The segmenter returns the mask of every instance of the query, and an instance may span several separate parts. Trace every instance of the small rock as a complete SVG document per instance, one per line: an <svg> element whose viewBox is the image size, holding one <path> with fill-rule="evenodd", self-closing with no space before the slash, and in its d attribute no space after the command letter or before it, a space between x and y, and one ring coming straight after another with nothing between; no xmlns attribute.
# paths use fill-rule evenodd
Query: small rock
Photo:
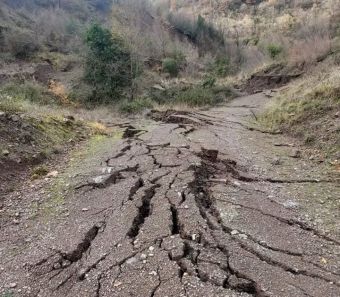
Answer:
<svg viewBox="0 0 340 297"><path fill-rule="evenodd" d="M7 114L5 112L1 112L0 110L0 118L5 116Z"/></svg>
<svg viewBox="0 0 340 297"><path fill-rule="evenodd" d="M58 173L58 171L52 171L48 173L47 176L48 177L57 177Z"/></svg>
<svg viewBox="0 0 340 297"><path fill-rule="evenodd" d="M9 288L16 288L17 286L17 284L15 283L10 283L9 286Z"/></svg>
<svg viewBox="0 0 340 297"><path fill-rule="evenodd" d="M16 219L15 220L14 218L13 223L17 225L20 224L20 221Z"/></svg>
<svg viewBox="0 0 340 297"><path fill-rule="evenodd" d="M231 235L235 235L239 234L239 231L235 230L232 230L231 233Z"/></svg>
<svg viewBox="0 0 340 297"><path fill-rule="evenodd" d="M154 84L156 85L153 85L153 89L160 90L160 91L164 91L165 89L165 88L158 84Z"/></svg>
<svg viewBox="0 0 340 297"><path fill-rule="evenodd" d="M20 119L21 118L17 115L13 115L9 118L14 122L18 122Z"/></svg>
<svg viewBox="0 0 340 297"><path fill-rule="evenodd" d="M300 150L294 150L292 154L291 153L290 157L295 158L301 158L301 156L302 154Z"/></svg>
<svg viewBox="0 0 340 297"><path fill-rule="evenodd" d="M272 90L267 90L263 92L266 97L270 97L269 98L274 96L274 92L273 94Z"/></svg>
<svg viewBox="0 0 340 297"><path fill-rule="evenodd" d="M147 259L147 255L145 254L141 254L140 258L143 260Z"/></svg>
<svg viewBox="0 0 340 297"><path fill-rule="evenodd" d="M150 246L149 249L150 251L154 251L152 250L156 249L152 246Z"/></svg>
<svg viewBox="0 0 340 297"><path fill-rule="evenodd" d="M151 275L157 276L157 272L156 271L152 271L148 274Z"/></svg>
<svg viewBox="0 0 340 297"><path fill-rule="evenodd" d="M8 156L10 153L7 149L3 149L5 150L1 150L3 151L1 152L3 156Z"/></svg>
<svg viewBox="0 0 340 297"><path fill-rule="evenodd" d="M274 158L272 162L270 163L273 165L281 165L282 163L281 159L279 158Z"/></svg>
<svg viewBox="0 0 340 297"><path fill-rule="evenodd" d="M294 209L298 208L299 204L297 202L290 200L288 200L284 202L283 205L284 207L290 209Z"/></svg>
<svg viewBox="0 0 340 297"><path fill-rule="evenodd" d="M68 260L64 260L62 263L62 267L64 268L70 266L71 264L72 263Z"/></svg>
<svg viewBox="0 0 340 297"><path fill-rule="evenodd" d="M71 121L74 121L75 120L74 116L70 115L66 116L65 118Z"/></svg>
<svg viewBox="0 0 340 297"><path fill-rule="evenodd" d="M115 286L113 287L118 287L122 285L122 282L118 281L116 281L113 285Z"/></svg>
<svg viewBox="0 0 340 297"><path fill-rule="evenodd" d="M54 263L53 267L56 271L57 270L61 268L61 264L58 262L56 263Z"/></svg>
<svg viewBox="0 0 340 297"><path fill-rule="evenodd" d="M85 212L89 210L88 208L82 208L82 211Z"/></svg>
<svg viewBox="0 0 340 297"><path fill-rule="evenodd" d="M246 239L249 237L245 234L239 234L239 237L242 239Z"/></svg>
<svg viewBox="0 0 340 297"><path fill-rule="evenodd" d="M184 252L183 248L176 248L170 251L170 255L171 259L175 261L179 260L184 256Z"/></svg>
<svg viewBox="0 0 340 297"><path fill-rule="evenodd" d="M129 265L130 265L138 261L137 260L135 257L133 257L129 259L125 262Z"/></svg>

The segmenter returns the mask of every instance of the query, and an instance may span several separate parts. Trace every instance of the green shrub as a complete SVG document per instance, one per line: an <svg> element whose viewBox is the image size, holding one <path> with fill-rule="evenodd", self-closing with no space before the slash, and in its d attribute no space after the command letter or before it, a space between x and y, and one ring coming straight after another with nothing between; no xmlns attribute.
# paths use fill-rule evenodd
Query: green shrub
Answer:
<svg viewBox="0 0 340 297"><path fill-rule="evenodd" d="M143 110L152 108L154 104L153 103L150 99L146 98L140 98L142 99L131 100L133 101L128 101L126 100L119 104L119 111L123 113L129 114L133 114L142 112Z"/></svg>
<svg viewBox="0 0 340 297"><path fill-rule="evenodd" d="M180 68L178 61L173 58L172 58L168 57L170 58L165 58L162 63L162 66L163 72L170 74L171 77L174 77L178 76L178 75Z"/></svg>
<svg viewBox="0 0 340 297"><path fill-rule="evenodd" d="M212 68L214 74L220 77L224 77L228 75L230 71L230 62L228 58L226 57L217 57L214 62L213 66L213 70Z"/></svg>
<svg viewBox="0 0 340 297"><path fill-rule="evenodd" d="M282 53L283 49L280 45L273 44L270 44L267 46L267 50L270 56L274 59Z"/></svg>
<svg viewBox="0 0 340 297"><path fill-rule="evenodd" d="M131 86L133 79L137 74L130 69L136 69L132 65L131 53L120 36L111 34L110 30L103 28L97 24L93 24L88 30L86 36L86 43L88 47L88 51L86 59L85 70L84 76L85 80L93 89L92 95L89 99L93 102L98 103L107 103L113 100L120 100L123 96L124 90L129 86Z"/></svg>

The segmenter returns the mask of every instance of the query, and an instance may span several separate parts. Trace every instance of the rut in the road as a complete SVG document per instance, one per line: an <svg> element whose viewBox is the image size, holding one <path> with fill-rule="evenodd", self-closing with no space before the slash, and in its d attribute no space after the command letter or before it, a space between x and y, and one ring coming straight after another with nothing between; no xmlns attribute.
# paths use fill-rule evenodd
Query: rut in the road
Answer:
<svg viewBox="0 0 340 297"><path fill-rule="evenodd" d="M79 214L75 223L71 218L67 226L74 238L66 239L76 241L80 224L88 225L87 230L68 252L60 249L30 269L31 276L30 283L34 289L32 296L118 296L160 297L169 296L246 296L265 297L310 296L319 297L322 291L331 297L339 296L339 272L334 266L323 267L318 260L321 255L320 248L331 251L339 247L338 243L297 219L282 206L269 200L267 196L247 188L248 193L238 200L230 196L222 195L235 180L244 182L250 187L255 182L272 182L248 176L235 161L226 159L204 149L200 152L191 148L188 136L196 130L192 121L188 120L189 124L165 124L157 131L138 135L138 130L130 126L125 140L106 162L111 173L101 178L96 185L92 182L79 186L76 191L76 196L69 207L77 210L82 203L91 204L95 210L91 213ZM233 207L238 212L234 220L229 218L228 210ZM293 240L279 241L288 234ZM253 204L246 204L249 195ZM221 206L220 201L228 205L225 209ZM180 136L180 140L173 144Z"/></svg>

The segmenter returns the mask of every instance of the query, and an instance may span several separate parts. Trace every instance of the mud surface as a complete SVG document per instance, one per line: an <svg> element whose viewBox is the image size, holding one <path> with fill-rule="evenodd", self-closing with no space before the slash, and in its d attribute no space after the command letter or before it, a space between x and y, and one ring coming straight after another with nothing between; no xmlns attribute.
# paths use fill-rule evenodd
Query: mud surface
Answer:
<svg viewBox="0 0 340 297"><path fill-rule="evenodd" d="M128 128L123 139L98 158L97 166L90 167L90 176L79 178L63 202L63 213L53 218L39 217L27 219L22 213L20 223L3 225L0 231L0 294L12 296L73 297L136 296L140 297L191 296L253 296L262 297L319 296L340 297L340 253L339 214L337 210L338 182L325 166L317 165L303 158L291 158L293 147L284 144L291 140L249 126L248 118L262 106L267 99L261 93L235 100L227 106L205 112L157 114L158 122L145 129ZM315 185L321 192L317 198L306 190ZM314 200L327 198L322 207L327 213L316 211L320 205ZM320 221L318 225L307 218L318 213ZM14 202L11 207L7 199L6 212L15 212ZM279 156L280 160L274 166L273 159ZM331 218L330 223L322 219Z"/></svg>

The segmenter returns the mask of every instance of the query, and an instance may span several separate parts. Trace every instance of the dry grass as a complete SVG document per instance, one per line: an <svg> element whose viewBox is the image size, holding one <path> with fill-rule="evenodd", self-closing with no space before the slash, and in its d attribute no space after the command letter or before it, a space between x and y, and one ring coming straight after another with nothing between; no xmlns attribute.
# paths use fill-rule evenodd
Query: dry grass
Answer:
<svg viewBox="0 0 340 297"><path fill-rule="evenodd" d="M287 132L304 140L307 144L311 144L326 151L331 154L335 153L339 151L340 145L339 129L335 123L336 114L340 113L340 70L336 67L332 66L332 61L318 68L315 68L309 76L299 79L288 88L279 93L277 97L271 102L266 111L259 119L262 124L273 130L279 129Z"/></svg>
<svg viewBox="0 0 340 297"><path fill-rule="evenodd" d="M332 43L329 35L322 35L324 36L316 35L304 40L295 40L289 50L288 59L289 62L294 64L307 63L313 63L325 57L329 54L331 50L331 45Z"/></svg>

